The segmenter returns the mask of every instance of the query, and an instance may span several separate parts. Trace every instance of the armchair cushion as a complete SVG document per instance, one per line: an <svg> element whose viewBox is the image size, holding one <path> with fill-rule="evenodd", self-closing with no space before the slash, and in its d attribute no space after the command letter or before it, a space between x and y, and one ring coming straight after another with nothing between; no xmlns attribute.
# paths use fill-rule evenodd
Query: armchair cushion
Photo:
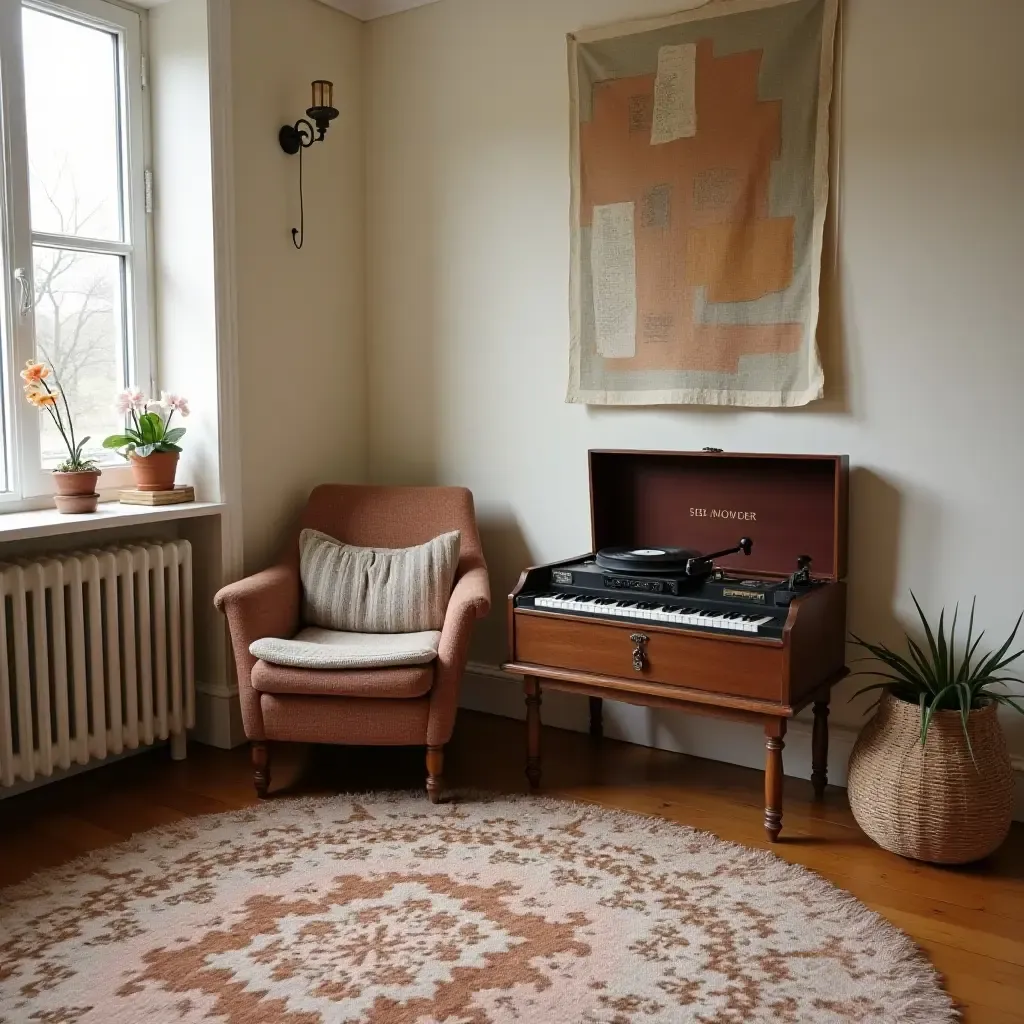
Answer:
<svg viewBox="0 0 1024 1024"><path fill-rule="evenodd" d="M275 665L262 661L257 661L251 672L251 686L260 695L301 695L343 697L404 699L422 697L430 692L434 684L434 664L383 669L327 670L318 671Z"/></svg>
<svg viewBox="0 0 1024 1024"><path fill-rule="evenodd" d="M352 546L314 529L304 529L300 536L300 570L304 596L304 615L306 623L330 629L367 633L405 633L442 628L460 554L460 531L451 531L417 546L397 549Z"/></svg>
<svg viewBox="0 0 1024 1024"><path fill-rule="evenodd" d="M436 659L441 636L441 631L386 634L352 633L311 627L302 630L291 640L271 637L260 639L251 644L249 649L252 656L275 665L313 670L367 668L382 668L426 664Z"/></svg>

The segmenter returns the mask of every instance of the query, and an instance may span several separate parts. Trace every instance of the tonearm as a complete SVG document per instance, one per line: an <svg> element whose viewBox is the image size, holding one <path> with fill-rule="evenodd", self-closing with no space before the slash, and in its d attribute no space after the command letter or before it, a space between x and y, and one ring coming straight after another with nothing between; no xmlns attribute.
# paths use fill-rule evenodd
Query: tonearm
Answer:
<svg viewBox="0 0 1024 1024"><path fill-rule="evenodd" d="M736 547L688 559L686 565L686 574L690 576L705 575L713 570L715 559L742 552L745 556L749 556L754 542L751 538L743 537Z"/></svg>

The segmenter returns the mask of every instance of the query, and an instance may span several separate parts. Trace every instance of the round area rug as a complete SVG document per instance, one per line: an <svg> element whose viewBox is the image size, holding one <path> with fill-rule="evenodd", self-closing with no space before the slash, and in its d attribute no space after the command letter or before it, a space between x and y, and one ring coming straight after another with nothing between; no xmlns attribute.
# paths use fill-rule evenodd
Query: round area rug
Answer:
<svg viewBox="0 0 1024 1024"><path fill-rule="evenodd" d="M809 1022L828 1024L945 1024L958 1018L934 971L908 938L841 891L805 869L662 820L535 798L472 798L435 808L418 794L272 801L244 811L190 820L151 832L0 893L0 1020L5 1024L135 1024L139 1022L242 1024L575 1024Z"/></svg>

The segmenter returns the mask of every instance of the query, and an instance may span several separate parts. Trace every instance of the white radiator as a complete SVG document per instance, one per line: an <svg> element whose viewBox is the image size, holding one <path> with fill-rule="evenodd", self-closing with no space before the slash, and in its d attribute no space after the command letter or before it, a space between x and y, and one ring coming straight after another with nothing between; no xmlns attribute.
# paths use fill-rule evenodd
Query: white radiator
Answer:
<svg viewBox="0 0 1024 1024"><path fill-rule="evenodd" d="M170 738L172 757L185 757L185 729L194 725L194 681L191 546L186 540L64 553L0 565L0 786L7 787L64 769Z"/></svg>

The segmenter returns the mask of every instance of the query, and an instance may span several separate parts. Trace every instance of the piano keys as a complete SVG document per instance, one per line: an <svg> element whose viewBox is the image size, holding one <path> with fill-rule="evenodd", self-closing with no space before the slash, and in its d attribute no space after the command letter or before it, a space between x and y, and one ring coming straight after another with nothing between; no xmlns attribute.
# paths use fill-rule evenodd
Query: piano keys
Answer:
<svg viewBox="0 0 1024 1024"><path fill-rule="evenodd" d="M781 641L786 615L765 615L760 612L705 606L694 600L674 605L661 602L622 600L614 598L549 592L523 596L517 606L612 619L640 621L726 633L749 633L776 638Z"/></svg>

